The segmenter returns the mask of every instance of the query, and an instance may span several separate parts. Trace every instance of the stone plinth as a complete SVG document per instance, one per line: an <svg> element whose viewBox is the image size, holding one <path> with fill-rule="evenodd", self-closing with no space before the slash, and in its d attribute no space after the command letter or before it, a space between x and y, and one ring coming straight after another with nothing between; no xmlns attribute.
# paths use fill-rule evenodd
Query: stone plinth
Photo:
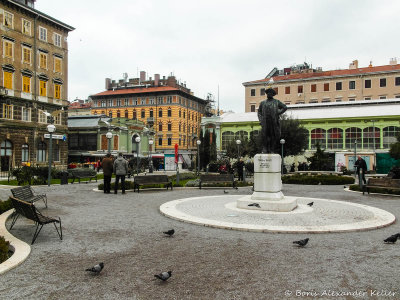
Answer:
<svg viewBox="0 0 400 300"><path fill-rule="evenodd" d="M254 209L253 205L249 208L248 204L254 203L258 203L260 207L255 209L263 210L287 212L292 210L297 207L297 199L293 197L285 197L281 191L282 187L281 174L281 157L277 154L257 154L254 158L254 193L250 196L246 196L237 200L237 207L245 209Z"/></svg>

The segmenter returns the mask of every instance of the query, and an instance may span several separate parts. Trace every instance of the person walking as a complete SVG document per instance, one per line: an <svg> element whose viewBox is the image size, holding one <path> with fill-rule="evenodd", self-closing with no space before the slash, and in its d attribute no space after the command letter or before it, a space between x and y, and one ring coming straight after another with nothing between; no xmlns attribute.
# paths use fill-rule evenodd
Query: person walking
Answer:
<svg viewBox="0 0 400 300"><path fill-rule="evenodd" d="M119 180L121 180L122 194L125 194L125 177L128 172L128 162L123 158L122 153L118 153L118 157L114 162L114 172L116 176L115 186L114 190L114 194L117 194Z"/></svg>
<svg viewBox="0 0 400 300"><path fill-rule="evenodd" d="M364 186L366 183L365 174L367 171L367 165L364 159L360 156L358 156L358 160L355 163L356 168L358 177L360 178L360 169L362 170L361 177L364 183Z"/></svg>
<svg viewBox="0 0 400 300"><path fill-rule="evenodd" d="M103 172L104 178L104 189L103 187L104 193L110 194L111 184L111 179L113 172L113 161L110 153L107 153L105 157L103 158L102 163Z"/></svg>

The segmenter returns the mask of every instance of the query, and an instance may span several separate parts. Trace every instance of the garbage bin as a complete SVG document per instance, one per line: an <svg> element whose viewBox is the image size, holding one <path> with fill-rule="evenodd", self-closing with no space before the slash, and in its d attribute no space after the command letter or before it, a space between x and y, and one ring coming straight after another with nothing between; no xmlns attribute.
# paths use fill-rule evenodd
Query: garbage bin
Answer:
<svg viewBox="0 0 400 300"><path fill-rule="evenodd" d="M63 171L62 173L61 171L61 185L68 184L68 173L67 171Z"/></svg>

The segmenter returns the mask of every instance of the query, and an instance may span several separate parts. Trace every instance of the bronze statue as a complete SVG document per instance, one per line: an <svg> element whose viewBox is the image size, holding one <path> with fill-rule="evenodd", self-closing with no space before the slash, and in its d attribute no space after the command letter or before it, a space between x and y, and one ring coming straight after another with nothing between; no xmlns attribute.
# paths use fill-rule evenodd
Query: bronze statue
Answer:
<svg viewBox="0 0 400 300"><path fill-rule="evenodd" d="M278 100L273 98L276 94L275 90L269 87L266 91L267 99L261 102L258 109L258 118L261 125L262 153L274 153L276 145L280 138L280 133L281 135L279 116L287 110L287 106Z"/></svg>

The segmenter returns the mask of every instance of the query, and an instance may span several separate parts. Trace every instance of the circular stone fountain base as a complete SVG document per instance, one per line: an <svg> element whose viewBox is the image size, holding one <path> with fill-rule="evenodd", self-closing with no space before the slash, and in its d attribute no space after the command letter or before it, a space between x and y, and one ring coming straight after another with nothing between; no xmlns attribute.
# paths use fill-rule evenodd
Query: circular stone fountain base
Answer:
<svg viewBox="0 0 400 300"><path fill-rule="evenodd" d="M165 203L160 206L161 213L171 218L185 222L204 226L245 231L291 233L312 233L345 232L375 229L390 225L395 222L395 216L387 211L370 206L341 201L311 198L296 197L298 206L293 210L289 212L263 211L262 210L237 208L236 202L243 195L227 196L218 196L196 197L176 200ZM306 204L311 202L315 202L311 208Z"/></svg>

